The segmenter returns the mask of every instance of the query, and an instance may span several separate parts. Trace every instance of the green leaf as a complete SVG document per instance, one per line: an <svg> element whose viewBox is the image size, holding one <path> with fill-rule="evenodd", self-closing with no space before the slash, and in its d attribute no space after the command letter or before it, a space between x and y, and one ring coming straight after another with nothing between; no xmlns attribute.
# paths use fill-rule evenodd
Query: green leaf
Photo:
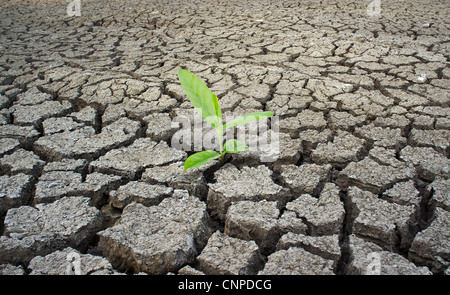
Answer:
<svg viewBox="0 0 450 295"><path fill-rule="evenodd" d="M273 116L273 112L254 112L256 113L245 114L247 115L240 116L223 125L222 129L224 130L230 127L231 127L244 124L255 121Z"/></svg>
<svg viewBox="0 0 450 295"><path fill-rule="evenodd" d="M247 150L250 149L244 143L240 141L235 139L231 139L226 142L224 146L224 153L235 153Z"/></svg>
<svg viewBox="0 0 450 295"><path fill-rule="evenodd" d="M217 96L212 92L210 90L203 81L202 81L193 74L186 70L180 69L178 73L179 80L185 92L192 104L207 122L217 129L221 126L222 120L222 113L219 104Z"/></svg>
<svg viewBox="0 0 450 295"><path fill-rule="evenodd" d="M188 170L186 169L198 167L220 157L220 154L215 151L207 150L209 151L202 151L194 154L188 157L185 162L183 171Z"/></svg>

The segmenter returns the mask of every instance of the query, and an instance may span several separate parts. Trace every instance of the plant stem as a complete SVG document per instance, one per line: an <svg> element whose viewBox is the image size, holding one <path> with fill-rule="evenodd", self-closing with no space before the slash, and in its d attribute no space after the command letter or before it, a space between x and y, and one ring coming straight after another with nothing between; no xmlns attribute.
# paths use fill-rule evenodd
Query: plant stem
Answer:
<svg viewBox="0 0 450 295"><path fill-rule="evenodd" d="M221 161L221 166L223 166L224 157L223 146L222 131L220 126L216 131L218 135L219 139L220 153L221 157L220 155Z"/></svg>

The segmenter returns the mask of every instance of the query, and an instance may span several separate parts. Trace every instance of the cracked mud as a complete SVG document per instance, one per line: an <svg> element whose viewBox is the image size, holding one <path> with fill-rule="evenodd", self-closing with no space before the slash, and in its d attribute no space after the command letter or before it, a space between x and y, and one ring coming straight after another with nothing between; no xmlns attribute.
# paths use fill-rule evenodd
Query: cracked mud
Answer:
<svg viewBox="0 0 450 295"><path fill-rule="evenodd" d="M153 274L371 274L374 256L379 262L378 274L450 274L450 42L449 4L444 1L404 1L382 0L380 15L367 14L368 1L126 1L80 0L81 16L67 16L68 1L33 0L0 2L0 274L65 274L69 265L68 255L79 256L82 274L148 273ZM275 162L261 162L262 153L249 151L228 156L223 167L217 162L183 172L183 162L190 153L173 148L171 138L181 127L172 120L179 115L193 116L193 110L179 83L176 73L181 66L196 74L217 94L223 113L236 115L256 111L273 111L279 119L280 154Z"/></svg>

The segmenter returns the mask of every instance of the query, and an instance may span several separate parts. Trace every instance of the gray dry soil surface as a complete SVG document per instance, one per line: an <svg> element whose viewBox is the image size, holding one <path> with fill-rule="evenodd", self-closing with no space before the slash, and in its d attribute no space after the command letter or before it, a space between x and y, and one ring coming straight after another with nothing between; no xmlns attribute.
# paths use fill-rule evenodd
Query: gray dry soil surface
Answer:
<svg viewBox="0 0 450 295"><path fill-rule="evenodd" d="M252 1L248 0L188 1L108 1L80 0L80 16L67 14L67 0L8 0L0 2L0 274L66 274L77 257L82 274L146 273L151 274L450 274L450 55L450 6L448 1L380 0L381 10L370 10L376 1ZM261 152L249 151L228 156L223 167L217 162L182 173L184 160L192 153L172 147L171 138L181 127L173 119L184 114L192 119L193 110L179 83L176 73L181 66L198 75L218 96L224 115L237 115L254 111L273 111L279 119L280 152L275 162L263 162Z"/></svg>

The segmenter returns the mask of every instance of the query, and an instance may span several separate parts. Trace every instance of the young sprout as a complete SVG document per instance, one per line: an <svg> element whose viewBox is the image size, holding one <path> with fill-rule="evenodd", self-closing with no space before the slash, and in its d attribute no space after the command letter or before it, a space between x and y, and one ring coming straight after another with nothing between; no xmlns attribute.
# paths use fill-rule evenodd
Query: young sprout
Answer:
<svg viewBox="0 0 450 295"><path fill-rule="evenodd" d="M225 153L236 153L250 149L244 143L238 140L234 139L229 140L223 144L222 135L227 128L233 127L273 116L273 112L256 112L237 117L226 124L222 124L222 112L220 108L217 96L206 86L206 84L189 71L182 69L178 71L179 80L187 96L195 108L201 115L216 131L219 141L219 153L213 150L209 150L198 152L188 157L185 162L183 171L192 168L201 166L217 158L221 158L222 165Z"/></svg>

